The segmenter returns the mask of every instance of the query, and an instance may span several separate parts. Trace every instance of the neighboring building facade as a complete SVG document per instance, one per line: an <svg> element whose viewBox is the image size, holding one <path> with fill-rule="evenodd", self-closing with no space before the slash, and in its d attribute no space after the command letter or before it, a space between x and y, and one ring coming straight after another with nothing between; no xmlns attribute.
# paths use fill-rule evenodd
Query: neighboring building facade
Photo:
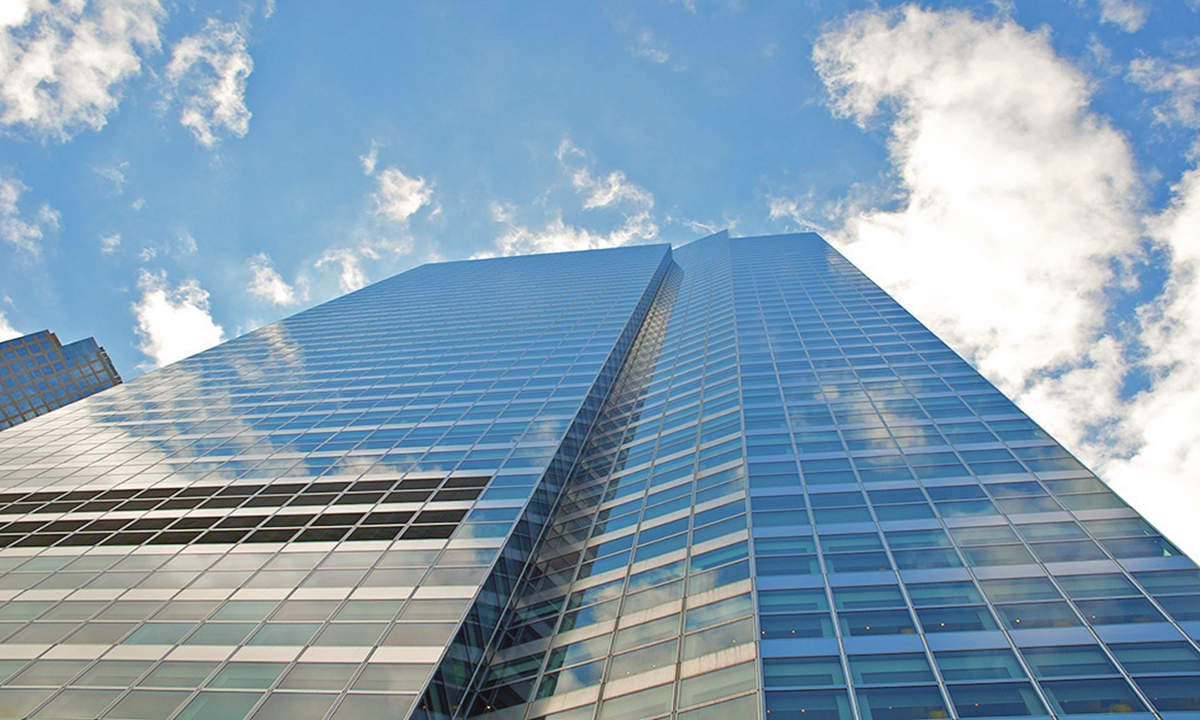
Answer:
<svg viewBox="0 0 1200 720"><path fill-rule="evenodd" d="M816 235L730 239L723 233L675 250L652 246L424 266L277 323L0 435L0 714L16 717L149 718L458 718L576 720L799 718L810 720L1076 716L1116 712L1168 720L1200 717L1200 570L949 349Z"/></svg>
<svg viewBox="0 0 1200 720"><path fill-rule="evenodd" d="M90 337L63 346L54 333L44 330L0 343L0 430L12 426L121 383L121 379L103 348Z"/></svg>

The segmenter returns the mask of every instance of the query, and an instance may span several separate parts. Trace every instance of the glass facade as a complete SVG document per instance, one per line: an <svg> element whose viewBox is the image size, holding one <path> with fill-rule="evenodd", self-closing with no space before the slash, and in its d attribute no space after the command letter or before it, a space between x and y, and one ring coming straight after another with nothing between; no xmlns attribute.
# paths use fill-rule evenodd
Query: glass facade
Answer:
<svg viewBox="0 0 1200 720"><path fill-rule="evenodd" d="M22 422L121 383L121 379L104 350L91 337L63 346L54 333L44 330L0 343L0 430Z"/></svg>
<svg viewBox="0 0 1200 720"><path fill-rule="evenodd" d="M930 332L814 234L734 239L722 233L674 250L657 246L428 265L348 295L0 434L0 716L37 718L139 718L601 720L767 718L906 720L917 718L1054 717L1119 712L1168 720L1200 717L1200 570Z"/></svg>

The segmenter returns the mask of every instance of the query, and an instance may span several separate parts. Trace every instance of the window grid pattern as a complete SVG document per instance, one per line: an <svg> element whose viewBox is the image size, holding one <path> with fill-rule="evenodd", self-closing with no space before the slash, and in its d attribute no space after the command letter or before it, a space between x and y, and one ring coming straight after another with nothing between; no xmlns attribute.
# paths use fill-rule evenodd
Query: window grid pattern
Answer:
<svg viewBox="0 0 1200 720"><path fill-rule="evenodd" d="M47 543L16 542L0 551L0 704L14 716L134 718L403 717L430 682L449 646L468 650L514 582L507 580L545 521L556 475L572 462L669 262L668 248L660 247L425 266L319 307L0 434L0 492L12 502L0 514L0 522L59 526ZM256 535L263 530L316 531L322 517L350 533L298 542ZM130 546L108 541L140 522L163 540ZM396 540L355 538L374 518L391 531L405 528ZM223 543L204 538L213 529L238 532L254 530ZM406 537L418 525L437 530Z"/></svg>
<svg viewBox="0 0 1200 720"><path fill-rule="evenodd" d="M1200 709L1199 638L1200 574L1192 563L970 367L837 253L819 240L769 239L734 240L734 274L766 708L772 718L1012 717L1127 712L1152 716Z"/></svg>
<svg viewBox="0 0 1200 720"><path fill-rule="evenodd" d="M518 593L519 600L491 654L487 670L476 679L476 695L464 716L498 720L541 719L757 717L760 707L746 525L745 479L727 238L719 236L675 251L681 270L675 295L647 319L642 335L587 444L544 548Z"/></svg>
<svg viewBox="0 0 1200 720"><path fill-rule="evenodd" d="M0 343L0 430L7 428L121 383L121 379L104 350L91 337L63 346L53 332L41 331Z"/></svg>

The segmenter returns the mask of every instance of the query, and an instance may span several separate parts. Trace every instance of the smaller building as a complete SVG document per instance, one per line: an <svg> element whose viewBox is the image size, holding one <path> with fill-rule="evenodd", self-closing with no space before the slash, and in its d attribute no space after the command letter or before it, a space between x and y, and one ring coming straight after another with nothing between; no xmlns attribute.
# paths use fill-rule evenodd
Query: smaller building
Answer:
<svg viewBox="0 0 1200 720"><path fill-rule="evenodd" d="M57 336L47 329L0 343L0 430L7 428L123 382L105 351L91 337L63 346Z"/></svg>

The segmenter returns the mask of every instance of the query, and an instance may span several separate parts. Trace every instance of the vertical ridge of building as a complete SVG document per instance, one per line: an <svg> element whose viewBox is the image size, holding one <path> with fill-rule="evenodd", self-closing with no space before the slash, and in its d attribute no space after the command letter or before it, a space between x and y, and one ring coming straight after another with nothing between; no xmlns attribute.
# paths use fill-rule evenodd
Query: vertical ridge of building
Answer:
<svg viewBox="0 0 1200 720"><path fill-rule="evenodd" d="M655 270L590 390L515 526L466 618L438 667L413 716L433 719L456 715L464 697L505 612L510 607L517 584L529 571L531 557L540 550L548 529L548 520L560 505L567 480L596 419L635 343L674 263L669 249Z"/></svg>

